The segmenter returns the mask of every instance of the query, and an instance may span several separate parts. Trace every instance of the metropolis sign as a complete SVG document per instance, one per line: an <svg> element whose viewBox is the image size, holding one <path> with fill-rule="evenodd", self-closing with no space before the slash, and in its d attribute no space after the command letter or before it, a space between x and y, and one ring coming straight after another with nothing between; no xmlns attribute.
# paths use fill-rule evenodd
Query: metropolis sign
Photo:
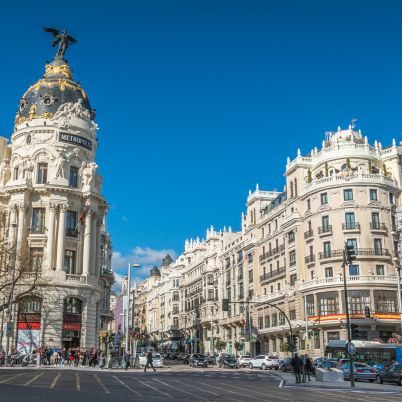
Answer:
<svg viewBox="0 0 402 402"><path fill-rule="evenodd" d="M91 151L92 149L92 142L89 140L81 136L76 135L69 133L64 132L60 132L59 135L59 141L63 142L80 146L87 149Z"/></svg>

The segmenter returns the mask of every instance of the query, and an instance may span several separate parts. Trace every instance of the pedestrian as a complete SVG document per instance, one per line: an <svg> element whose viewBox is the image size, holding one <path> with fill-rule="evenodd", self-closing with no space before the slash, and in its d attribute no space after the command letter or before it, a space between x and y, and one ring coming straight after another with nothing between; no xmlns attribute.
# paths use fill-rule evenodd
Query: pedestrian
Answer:
<svg viewBox="0 0 402 402"><path fill-rule="evenodd" d="M308 377L308 381L311 381L310 376L310 374L312 370L313 364L311 359L308 354L305 355L304 366L304 372L303 370L304 375L303 382L305 382Z"/></svg>
<svg viewBox="0 0 402 402"><path fill-rule="evenodd" d="M103 350L100 350L98 355L99 359L99 366L102 370L104 368L105 362L105 356Z"/></svg>
<svg viewBox="0 0 402 402"><path fill-rule="evenodd" d="M292 359L291 364L293 368L293 371L295 375L296 379L296 383L301 383L301 378L302 362L301 358L298 355L298 353L295 353L294 357Z"/></svg>
<svg viewBox="0 0 402 402"><path fill-rule="evenodd" d="M144 372L146 372L147 367L151 366L154 372L156 371L156 370L153 365L153 361L152 350L148 351L146 358L146 364L144 368Z"/></svg>

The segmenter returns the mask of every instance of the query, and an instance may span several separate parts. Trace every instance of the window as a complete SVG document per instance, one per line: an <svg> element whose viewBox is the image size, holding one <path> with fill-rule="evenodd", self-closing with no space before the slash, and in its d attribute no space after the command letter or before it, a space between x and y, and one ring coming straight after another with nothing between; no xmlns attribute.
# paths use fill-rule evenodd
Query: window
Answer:
<svg viewBox="0 0 402 402"><path fill-rule="evenodd" d="M348 290L348 302L350 313L354 314L363 313L366 306L370 306L370 291L368 290ZM342 292L342 300L344 300L344 292Z"/></svg>
<svg viewBox="0 0 402 402"><path fill-rule="evenodd" d="M378 201L378 197L377 190L375 189L370 189L369 191L369 195L370 201Z"/></svg>
<svg viewBox="0 0 402 402"><path fill-rule="evenodd" d="M320 197L321 197L321 205L323 205L328 204L328 197L327 193L322 193Z"/></svg>
<svg viewBox="0 0 402 402"><path fill-rule="evenodd" d="M349 276L359 276L359 266L357 265L349 265Z"/></svg>
<svg viewBox="0 0 402 402"><path fill-rule="evenodd" d="M294 274L290 275L290 286L294 286L297 280L297 274Z"/></svg>
<svg viewBox="0 0 402 402"><path fill-rule="evenodd" d="M375 312L386 313L397 313L397 292L390 290L374 290L374 298Z"/></svg>
<svg viewBox="0 0 402 402"><path fill-rule="evenodd" d="M374 239L374 254L377 255L382 255L382 243L381 239Z"/></svg>
<svg viewBox="0 0 402 402"><path fill-rule="evenodd" d="M208 292L207 301L214 301L214 289L208 289Z"/></svg>
<svg viewBox="0 0 402 402"><path fill-rule="evenodd" d="M177 327L179 326L179 319L178 317L174 317L173 320L173 325Z"/></svg>
<svg viewBox="0 0 402 402"><path fill-rule="evenodd" d="M248 263L254 262L253 261L253 255L254 254L250 253L247 255L247 259Z"/></svg>
<svg viewBox="0 0 402 402"><path fill-rule="evenodd" d="M64 267L65 272L68 274L76 274L76 252L73 250L65 250Z"/></svg>
<svg viewBox="0 0 402 402"><path fill-rule="evenodd" d="M314 300L314 296L312 295L307 295L306 298L306 304L307 316L309 316L310 317L315 315L315 309Z"/></svg>
<svg viewBox="0 0 402 402"><path fill-rule="evenodd" d="M356 224L355 219L355 213L353 212L346 212L345 215L345 229L355 229Z"/></svg>
<svg viewBox="0 0 402 402"><path fill-rule="evenodd" d="M371 225L372 229L379 229L380 227L379 213L377 212L373 212L371 215Z"/></svg>
<svg viewBox="0 0 402 402"><path fill-rule="evenodd" d="M32 313L30 314L36 313L40 313L41 311L41 300L36 298L27 298L29 299L25 299L19 303L18 309L19 313Z"/></svg>
<svg viewBox="0 0 402 402"><path fill-rule="evenodd" d="M332 243L328 241L323 243L323 250L324 258L330 258L332 253L331 244Z"/></svg>
<svg viewBox="0 0 402 402"><path fill-rule="evenodd" d="M288 242L291 243L295 241L295 235L294 231L291 231L288 235Z"/></svg>
<svg viewBox="0 0 402 402"><path fill-rule="evenodd" d="M291 267L295 265L296 265L296 251L294 250L289 253L290 267L291 265Z"/></svg>
<svg viewBox="0 0 402 402"><path fill-rule="evenodd" d="M276 327L278 324L278 317L276 313L275 313L273 314L272 315L272 327Z"/></svg>
<svg viewBox="0 0 402 402"><path fill-rule="evenodd" d="M172 313L175 314L179 314L179 305L175 304L174 306L173 304L173 309Z"/></svg>
<svg viewBox="0 0 402 402"><path fill-rule="evenodd" d="M333 276L333 267L326 267L325 270L325 277L328 278L332 278Z"/></svg>
<svg viewBox="0 0 402 402"><path fill-rule="evenodd" d="M242 281L239 285L238 293L238 297L239 299L243 299L244 297L244 286Z"/></svg>
<svg viewBox="0 0 402 402"><path fill-rule="evenodd" d="M17 167L15 167L13 171L13 180L18 180L19 176L19 168Z"/></svg>
<svg viewBox="0 0 402 402"><path fill-rule="evenodd" d="M270 326L270 315L269 317L268 315L264 317L264 326L265 328L269 328Z"/></svg>
<svg viewBox="0 0 402 402"><path fill-rule="evenodd" d="M311 208L311 203L310 199L307 199L307 210L309 211Z"/></svg>
<svg viewBox="0 0 402 402"><path fill-rule="evenodd" d="M78 236L77 227L77 212L75 211L67 210L66 221L66 235L72 237L76 237Z"/></svg>
<svg viewBox="0 0 402 402"><path fill-rule="evenodd" d="M263 317L258 317L258 329L262 329L263 327Z"/></svg>
<svg viewBox="0 0 402 402"><path fill-rule="evenodd" d="M315 273L313 269L311 272L310 270L310 279L313 280L314 280Z"/></svg>
<svg viewBox="0 0 402 402"><path fill-rule="evenodd" d="M80 299L69 297L71 298L66 298L64 301L64 311L65 313L74 314L81 314L82 310L82 303Z"/></svg>
<svg viewBox="0 0 402 402"><path fill-rule="evenodd" d="M344 192L344 201L349 201L353 200L353 190L351 189L345 189Z"/></svg>
<svg viewBox="0 0 402 402"><path fill-rule="evenodd" d="M248 279L249 283L252 283L253 281L253 270L249 270L248 273Z"/></svg>
<svg viewBox="0 0 402 402"><path fill-rule="evenodd" d="M283 313L279 313L279 325L285 325L285 315Z"/></svg>
<svg viewBox="0 0 402 402"><path fill-rule="evenodd" d="M281 286L279 282L277 284L277 291L279 292L281 288Z"/></svg>
<svg viewBox="0 0 402 402"><path fill-rule="evenodd" d="M70 167L69 178L69 186L72 187L77 188L78 186L78 171L79 171L77 167L72 166Z"/></svg>
<svg viewBox="0 0 402 402"><path fill-rule="evenodd" d="M242 280L243 278L243 266L241 263L238 267L238 280Z"/></svg>
<svg viewBox="0 0 402 402"><path fill-rule="evenodd" d="M43 208L33 208L32 223L31 233L39 233L43 234L44 233L45 225L45 209Z"/></svg>
<svg viewBox="0 0 402 402"><path fill-rule="evenodd" d="M384 276L385 274L385 272L384 265L376 265L376 275L380 276Z"/></svg>
<svg viewBox="0 0 402 402"><path fill-rule="evenodd" d="M338 293L336 292L324 292L326 293L321 293L317 294L318 303L319 315L323 315L338 314L339 312L338 297Z"/></svg>
<svg viewBox="0 0 402 402"><path fill-rule="evenodd" d="M42 270L43 256L43 248L31 248L30 251L30 259L29 272L41 272Z"/></svg>
<svg viewBox="0 0 402 402"><path fill-rule="evenodd" d="M389 195L389 201L391 205L394 205L395 203L395 196L394 194L390 192Z"/></svg>
<svg viewBox="0 0 402 402"><path fill-rule="evenodd" d="M338 332L327 332L327 336L328 342L335 340L340 340L340 333Z"/></svg>
<svg viewBox="0 0 402 402"><path fill-rule="evenodd" d="M323 232L327 232L330 231L329 218L329 216L322 216L322 224Z"/></svg>
<svg viewBox="0 0 402 402"><path fill-rule="evenodd" d="M289 316L290 320L296 320L296 310L290 310L289 312Z"/></svg>
<svg viewBox="0 0 402 402"><path fill-rule="evenodd" d="M40 184L46 184L47 182L47 176L48 164L46 163L39 163L38 166L37 179L37 183Z"/></svg>
<svg viewBox="0 0 402 402"><path fill-rule="evenodd" d="M231 272L232 271L228 270L226 272L226 285L230 284L231 280Z"/></svg>

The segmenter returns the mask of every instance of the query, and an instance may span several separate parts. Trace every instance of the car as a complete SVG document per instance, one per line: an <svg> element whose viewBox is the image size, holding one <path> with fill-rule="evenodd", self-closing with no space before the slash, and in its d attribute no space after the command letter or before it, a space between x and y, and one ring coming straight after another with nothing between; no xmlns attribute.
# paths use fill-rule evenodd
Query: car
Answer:
<svg viewBox="0 0 402 402"><path fill-rule="evenodd" d="M279 361L278 357L274 356L263 355L259 355L250 360L250 367L251 369L256 368L260 368L264 370L268 368L273 369L279 369Z"/></svg>
<svg viewBox="0 0 402 402"><path fill-rule="evenodd" d="M206 358L209 366L210 365L215 365L216 363L216 356L214 355L210 356L212 355L207 355Z"/></svg>
<svg viewBox="0 0 402 402"><path fill-rule="evenodd" d="M226 356L229 356L227 355L229 354L225 353L222 352L218 354L216 358L216 361L219 368L223 367L223 362Z"/></svg>
<svg viewBox="0 0 402 402"><path fill-rule="evenodd" d="M157 368L162 368L163 366L163 358L160 353L157 353L153 354L153 366Z"/></svg>
<svg viewBox="0 0 402 402"><path fill-rule="evenodd" d="M250 355L241 355L238 359L238 367L249 367L251 358Z"/></svg>
<svg viewBox="0 0 402 402"><path fill-rule="evenodd" d="M293 368L291 362L292 362L292 358L285 358L285 359L281 361L279 365L279 369L284 372L291 371L293 371Z"/></svg>
<svg viewBox="0 0 402 402"><path fill-rule="evenodd" d="M390 383L395 383L401 386L402 386L402 365L396 364L394 364L383 370L378 372L376 375L376 381L378 384L382 384L383 382Z"/></svg>
<svg viewBox="0 0 402 402"><path fill-rule="evenodd" d="M189 364L189 360L191 355L190 354L186 354L183 359L183 364L187 364L187 365Z"/></svg>
<svg viewBox="0 0 402 402"><path fill-rule="evenodd" d="M189 367L205 367L205 369L208 365L207 359L206 359L205 355L199 354L191 354L189 358Z"/></svg>
<svg viewBox="0 0 402 402"><path fill-rule="evenodd" d="M233 355L225 355L227 356L223 356L221 366L219 367L228 368L238 368L238 362L237 358Z"/></svg>
<svg viewBox="0 0 402 402"><path fill-rule="evenodd" d="M368 365L369 364L355 362L357 363L353 363L354 369L354 377L355 381L360 381L367 380L373 383L376 378L376 370ZM343 371L344 379L349 381L351 372L350 367L350 363L346 363L341 366L341 370Z"/></svg>

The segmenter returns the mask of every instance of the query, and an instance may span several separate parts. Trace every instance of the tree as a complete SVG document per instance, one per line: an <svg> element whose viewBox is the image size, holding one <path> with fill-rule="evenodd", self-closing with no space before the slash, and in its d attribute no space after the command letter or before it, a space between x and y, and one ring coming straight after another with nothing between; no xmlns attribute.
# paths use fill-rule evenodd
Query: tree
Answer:
<svg viewBox="0 0 402 402"><path fill-rule="evenodd" d="M217 341L216 339L215 346L216 350L219 352L226 348L227 344L226 342L221 340L222 339L218 339Z"/></svg>

